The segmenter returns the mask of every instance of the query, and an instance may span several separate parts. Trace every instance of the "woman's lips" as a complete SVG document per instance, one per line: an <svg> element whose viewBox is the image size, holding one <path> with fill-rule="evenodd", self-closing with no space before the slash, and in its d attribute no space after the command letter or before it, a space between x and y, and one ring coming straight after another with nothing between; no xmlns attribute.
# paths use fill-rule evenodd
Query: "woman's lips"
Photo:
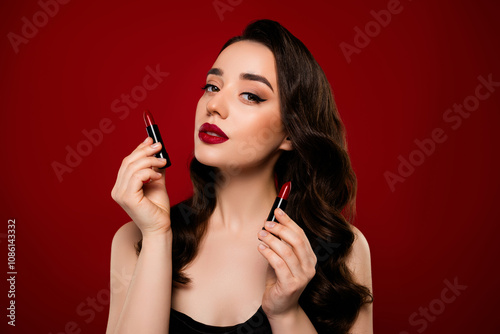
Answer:
<svg viewBox="0 0 500 334"><path fill-rule="evenodd" d="M205 123L200 127L199 131L198 136L200 140L208 144L215 144L222 143L228 140L227 136L219 127L214 124L206 123Z"/></svg>

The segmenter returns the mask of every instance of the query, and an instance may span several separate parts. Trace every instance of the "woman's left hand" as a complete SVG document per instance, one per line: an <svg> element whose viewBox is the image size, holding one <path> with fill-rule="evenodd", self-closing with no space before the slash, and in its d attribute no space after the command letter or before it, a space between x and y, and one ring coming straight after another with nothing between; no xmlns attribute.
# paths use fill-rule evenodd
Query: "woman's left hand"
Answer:
<svg viewBox="0 0 500 334"><path fill-rule="evenodd" d="M313 251L310 243L304 232L288 215L279 208L275 210L275 216L279 223L269 222L265 222L265 230L259 232L258 237L262 242L259 244L258 249L262 255L266 258L272 268L269 270L266 281L266 287L262 302L262 307L268 318L277 318L286 315L299 309L298 301L301 294L309 282L314 276L316 272L315 268L317 261L317 257Z"/></svg>

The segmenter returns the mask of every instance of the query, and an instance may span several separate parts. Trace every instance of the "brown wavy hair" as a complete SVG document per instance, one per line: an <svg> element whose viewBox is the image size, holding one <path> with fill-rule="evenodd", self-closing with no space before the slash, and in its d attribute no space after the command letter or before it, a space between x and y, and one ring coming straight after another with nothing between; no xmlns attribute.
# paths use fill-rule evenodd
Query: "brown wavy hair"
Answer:
<svg viewBox="0 0 500 334"><path fill-rule="evenodd" d="M324 72L304 44L276 21L258 20L248 25L241 36L231 38L223 47L221 52L230 45L239 41L253 41L263 44L273 52L276 63L282 123L292 142L294 150L282 152L275 166L278 189L287 181L292 180L293 189L288 200L287 213L305 232L318 258L315 276L309 283L299 299L299 303L319 333L347 333L355 320L363 304L372 302L373 298L368 288L355 282L345 262L355 238L350 224L355 214L355 201L357 181L348 156L345 129L337 110L331 88ZM191 281L182 271L195 257L209 218L216 206L215 185L221 181L214 167L203 165L194 156L189 164L194 193L192 197L172 207L171 216L173 235L173 284L187 284ZM142 244L142 239L136 247L139 254Z"/></svg>

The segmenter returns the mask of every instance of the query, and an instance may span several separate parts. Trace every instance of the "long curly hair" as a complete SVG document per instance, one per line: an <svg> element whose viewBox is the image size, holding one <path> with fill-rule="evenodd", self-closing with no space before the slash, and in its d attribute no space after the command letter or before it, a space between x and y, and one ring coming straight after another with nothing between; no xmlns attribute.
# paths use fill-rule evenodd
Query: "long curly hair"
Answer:
<svg viewBox="0 0 500 334"><path fill-rule="evenodd" d="M221 50L238 41L253 41L263 44L273 52L276 63L282 123L291 140L294 150L282 152L275 166L275 172L278 188L289 180L293 180L293 191L288 199L287 213L305 232L318 259L316 274L301 295L299 303L319 333L347 333L355 320L363 304L372 302L373 298L368 288L355 282L346 262L355 237L350 224L355 214L355 202L357 181L348 156L345 129L337 110L331 88L324 72L304 44L276 21L258 20L248 25L241 36L234 37L227 41ZM171 216L173 235L173 284L185 285L191 281L182 271L196 256L199 244L206 230L207 222L216 205L215 188L219 175L214 167L203 165L194 156L189 166L194 192L192 197L172 207ZM139 254L142 244L142 239L136 246Z"/></svg>

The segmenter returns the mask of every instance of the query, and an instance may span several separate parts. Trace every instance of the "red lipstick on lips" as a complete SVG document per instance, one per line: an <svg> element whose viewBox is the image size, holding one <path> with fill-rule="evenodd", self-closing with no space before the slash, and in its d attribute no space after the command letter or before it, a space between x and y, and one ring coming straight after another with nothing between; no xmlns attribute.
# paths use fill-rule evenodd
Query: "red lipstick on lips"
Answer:
<svg viewBox="0 0 500 334"><path fill-rule="evenodd" d="M270 212L266 221L270 221L277 222L274 212L276 208L280 208L283 210L285 210L287 204L287 200L291 190L291 180L283 185L278 196L276 198L272 208L271 208Z"/></svg>
<svg viewBox="0 0 500 334"><path fill-rule="evenodd" d="M167 167L171 166L171 162L167 153L158 127L155 123L153 116L149 110L145 110L143 115L146 126L146 129L149 137L153 138L154 143L160 142L162 146L160 152L154 155L158 158L163 158L167 161L165 166L161 167L161 169L167 168Z"/></svg>
<svg viewBox="0 0 500 334"><path fill-rule="evenodd" d="M227 136L219 127L214 124L206 123L205 123L200 127L199 131L198 136L202 142L209 144L217 144L222 143L228 140Z"/></svg>

